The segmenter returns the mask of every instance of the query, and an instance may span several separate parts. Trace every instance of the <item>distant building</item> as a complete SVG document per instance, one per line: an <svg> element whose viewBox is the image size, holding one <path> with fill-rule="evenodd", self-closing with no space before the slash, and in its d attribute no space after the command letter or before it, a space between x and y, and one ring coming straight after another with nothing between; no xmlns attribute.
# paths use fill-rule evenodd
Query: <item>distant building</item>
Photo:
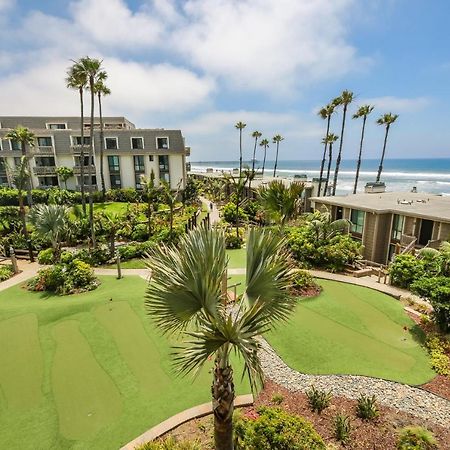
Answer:
<svg viewBox="0 0 450 450"><path fill-rule="evenodd" d="M422 248L428 246L437 248L441 241L449 239L450 235L450 197L431 194L412 192L384 192L382 193L364 193L345 196L321 197L313 197L309 200L317 211L326 209L330 212L333 219L349 219L352 223L351 232L354 238L361 240L364 247L364 257L369 260L386 264L398 248Z"/></svg>
<svg viewBox="0 0 450 450"><path fill-rule="evenodd" d="M184 138L180 130L150 129L139 129L124 117L104 117L104 156L103 163L106 189L127 187L140 188L141 175L148 177L153 169L156 183L162 180L168 181L172 189L185 186L186 178L186 159L191 149L185 146ZM21 154L20 143L10 141L3 138L9 131L19 125L29 128L36 136L35 147L26 149L29 152L33 186L39 188L46 188L63 185L56 174L56 168L62 166L71 167L74 171L74 175L67 183L69 189L79 189L82 183L88 186L89 143L90 117L84 117L84 162L80 159L81 146L80 117L0 117L0 185L9 186L6 165L13 167L20 161ZM100 189L100 130L99 117L94 119L94 154L92 183L95 189ZM80 171L81 164L84 164L84 180L81 180Z"/></svg>

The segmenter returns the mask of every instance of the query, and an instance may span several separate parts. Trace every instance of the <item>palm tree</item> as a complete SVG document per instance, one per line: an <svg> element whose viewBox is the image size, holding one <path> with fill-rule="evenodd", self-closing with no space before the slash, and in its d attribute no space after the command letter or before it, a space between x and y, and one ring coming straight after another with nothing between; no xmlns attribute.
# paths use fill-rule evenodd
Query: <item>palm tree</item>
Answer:
<svg viewBox="0 0 450 450"><path fill-rule="evenodd" d="M240 121L236 123L235 128L239 130L239 143L240 149L239 168L239 174L241 174L242 170L242 131L246 126L246 124Z"/></svg>
<svg viewBox="0 0 450 450"><path fill-rule="evenodd" d="M332 103L331 103L321 109L318 114L322 119L327 120L326 137L329 133L331 117L334 112L336 106ZM322 180L324 168L326 157L327 143L325 143L324 148L319 177L318 196L322 195L321 194Z"/></svg>
<svg viewBox="0 0 450 450"><path fill-rule="evenodd" d="M334 196L336 192L336 188L338 179L338 175L341 161L343 141L345 125L346 115L348 106L353 100L354 95L352 91L344 90L340 97L336 98L332 103L336 106L343 106L343 114L341 132L340 142L338 155L336 161L332 194Z"/></svg>
<svg viewBox="0 0 450 450"><path fill-rule="evenodd" d="M278 134L274 136L272 142L275 143L276 143L276 156L274 168L273 177L277 176L276 175L276 172L278 160L279 149L279 145L282 140L284 140L284 136L283 138L280 134Z"/></svg>
<svg viewBox="0 0 450 450"><path fill-rule="evenodd" d="M324 196L328 195L327 194L328 187L330 178L330 174L332 159L332 147L334 142L340 138L333 133L329 133L324 139L323 137L322 143L323 143L328 146L328 162L327 175L325 184L324 189Z"/></svg>
<svg viewBox="0 0 450 450"><path fill-rule="evenodd" d="M148 234L150 238L152 231L152 215L154 208L154 204L157 200L159 189L155 185L155 174L152 168L149 179L142 175L140 181L143 191L147 198L147 208L148 230Z"/></svg>
<svg viewBox="0 0 450 450"><path fill-rule="evenodd" d="M100 168L101 186L103 202L105 200L106 194L104 172L104 128L102 110L102 97L106 96L111 94L111 90L104 84L108 76L105 71L102 71L98 74L94 88L96 95L97 93L99 111L100 129Z"/></svg>
<svg viewBox="0 0 450 450"><path fill-rule="evenodd" d="M173 226L174 214L175 208L177 201L179 195L180 185L178 186L176 191L172 192L170 186L166 181L162 181L161 184L164 201L169 207L169 227L170 235L172 238L173 230Z"/></svg>
<svg viewBox="0 0 450 450"><path fill-rule="evenodd" d="M353 119L363 118L363 122L362 127L360 143L359 154L357 163L357 167L355 177L355 182L353 192L353 194L356 194L360 168L361 164L363 144L364 138L365 128L367 116L373 111L374 107L370 105L366 105L359 107L358 111L353 115Z"/></svg>
<svg viewBox="0 0 450 450"><path fill-rule="evenodd" d="M80 136L81 134L80 158L81 162L80 167L80 175L81 181L80 188L82 208L83 214L86 214L85 184L84 181L84 117L84 90L87 85L87 80L86 73L81 68L78 62L74 62L74 64L67 70L66 85L68 88L77 90L79 94L80 104Z"/></svg>
<svg viewBox="0 0 450 450"><path fill-rule="evenodd" d="M264 149L264 156L262 168L262 176L264 176L265 165L266 159L267 148L269 147L269 140L265 138L263 139L262 139L259 145L263 147Z"/></svg>
<svg viewBox="0 0 450 450"><path fill-rule="evenodd" d="M383 169L383 165L385 154L387 140L390 127L396 120L398 117L398 115L390 113L388 113L383 115L377 120L377 124L380 125L384 125L386 128L382 154L378 171L377 175L376 182L380 182L381 173Z"/></svg>
<svg viewBox="0 0 450 450"><path fill-rule="evenodd" d="M254 178L255 172L255 165L256 155L256 151L258 140L262 135L262 133L258 131L254 131L252 134L252 136L255 140L253 153L252 162L252 179ZM251 189L251 181L250 179L249 188L249 192Z"/></svg>
<svg viewBox="0 0 450 450"><path fill-rule="evenodd" d="M27 151L27 147L35 147L35 134L25 127L19 125L5 135L5 139L18 143L20 143L22 156L27 158L24 160L28 167L27 168L28 175L26 178L26 184L25 188L27 192L27 202L29 207L31 208L33 204L32 197L32 180L30 166L30 159Z"/></svg>
<svg viewBox="0 0 450 450"><path fill-rule="evenodd" d="M146 305L149 316L164 333L170 335L180 333L186 337L174 358L175 367L180 374L196 373L212 359L213 363L212 401L214 418L215 450L233 450L233 426L232 421L235 393L233 379L233 370L230 360L231 353L237 353L242 357L246 373L254 392L263 381L263 373L258 353L261 346L259 336L274 328L277 323L287 320L297 302L288 294L293 272L285 242L278 234L261 228L250 229L247 241L247 261L245 291L233 307L224 307L227 299L222 288L227 269L228 261L225 250L225 240L222 232L203 228L198 228L183 236L179 246L161 246L154 249L147 263L152 272L146 295Z"/></svg>
<svg viewBox="0 0 450 450"><path fill-rule="evenodd" d="M53 257L55 262L59 262L61 251L61 243L67 232L68 218L68 211L65 206L52 204L41 204L34 207L29 214L29 221L34 227L39 236L49 239L51 241L53 250Z"/></svg>

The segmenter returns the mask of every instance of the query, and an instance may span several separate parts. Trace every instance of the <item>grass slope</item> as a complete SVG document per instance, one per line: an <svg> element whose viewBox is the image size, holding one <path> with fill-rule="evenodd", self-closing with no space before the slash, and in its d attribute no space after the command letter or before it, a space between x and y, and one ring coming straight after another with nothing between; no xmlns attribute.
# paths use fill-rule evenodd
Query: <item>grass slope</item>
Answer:
<svg viewBox="0 0 450 450"><path fill-rule="evenodd" d="M428 357L420 342L422 337L417 326L404 312L401 304L385 294L363 287L325 280L318 280L325 290L317 297L300 301L291 320L284 326L269 334L268 339L271 345L289 366L304 373L315 374L348 374L372 376L412 384L422 384L433 378L435 374L430 367Z"/></svg>
<svg viewBox="0 0 450 450"><path fill-rule="evenodd" d="M143 301L145 281L137 277L128 276L121 280L110 277L101 277L102 284L96 291L68 297L49 296L29 292L18 286L0 292L0 423L0 440L2 449L110 449L119 447L161 421L191 406L209 401L211 377L206 366L197 379L176 377L173 373L169 342L155 328L145 313ZM237 393L249 392L248 385L239 382L241 367L236 363Z"/></svg>

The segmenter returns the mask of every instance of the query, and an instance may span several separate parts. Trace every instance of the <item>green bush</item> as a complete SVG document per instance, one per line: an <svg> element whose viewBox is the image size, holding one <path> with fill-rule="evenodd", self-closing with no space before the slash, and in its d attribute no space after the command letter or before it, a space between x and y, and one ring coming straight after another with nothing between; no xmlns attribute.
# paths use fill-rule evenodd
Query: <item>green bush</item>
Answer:
<svg viewBox="0 0 450 450"><path fill-rule="evenodd" d="M0 282L6 281L7 280L13 276L13 270L11 265L0 265Z"/></svg>
<svg viewBox="0 0 450 450"><path fill-rule="evenodd" d="M77 251L73 255L73 257L90 265L94 266L98 266L104 264L110 260L109 248L106 244L102 244L92 249L85 248Z"/></svg>
<svg viewBox="0 0 450 450"><path fill-rule="evenodd" d="M389 274L393 285L408 289L412 283L420 278L424 275L424 261L417 259L414 255L408 254L402 254L395 256L394 260L389 267Z"/></svg>
<svg viewBox="0 0 450 450"><path fill-rule="evenodd" d="M156 440L157 441L148 442L135 448L135 450L202 450L200 443L196 441L178 441L173 437L167 437L169 438Z"/></svg>
<svg viewBox="0 0 450 450"><path fill-rule="evenodd" d="M410 426L404 428L400 430L399 437L397 443L397 450L429 450L434 449L437 443L436 440L431 432L426 429L422 427L417 426L417 427Z"/></svg>
<svg viewBox="0 0 450 450"><path fill-rule="evenodd" d="M271 402L278 405L282 403L284 399L284 396L281 394L274 394L271 399Z"/></svg>
<svg viewBox="0 0 450 450"><path fill-rule="evenodd" d="M328 407L332 399L332 395L331 391L325 391L316 389L313 385L306 393L311 410L320 414L322 411Z"/></svg>
<svg viewBox="0 0 450 450"><path fill-rule="evenodd" d="M229 223L234 224L236 223L236 204L231 202L228 202L222 209L221 213L224 220ZM242 207L238 207L238 214L239 222L245 222L248 218L247 214L244 211Z"/></svg>
<svg viewBox="0 0 450 450"><path fill-rule="evenodd" d="M425 345L430 355L430 362L431 366L438 374L446 376L450 374L450 358L447 354L450 350L450 343L442 338L438 336L434 335L427 338Z"/></svg>
<svg viewBox="0 0 450 450"><path fill-rule="evenodd" d="M231 231L232 230L225 232L225 245L227 249L238 249L242 248L243 240L241 236L237 237L235 230Z"/></svg>
<svg viewBox="0 0 450 450"><path fill-rule="evenodd" d="M38 254L38 262L39 264L48 265L53 264L54 260L54 252L53 248L48 248L44 250L41 250Z"/></svg>
<svg viewBox="0 0 450 450"><path fill-rule="evenodd" d="M131 243L124 245L118 247L117 250L122 260L127 260L135 258L144 257L156 244L152 241L148 241L144 242L137 242Z"/></svg>
<svg viewBox="0 0 450 450"><path fill-rule="evenodd" d="M376 396L374 395L371 397L365 396L361 394L357 401L356 410L356 415L360 418L364 420L372 420L379 416L379 412L376 403Z"/></svg>
<svg viewBox="0 0 450 450"><path fill-rule="evenodd" d="M258 411L258 417L255 419L251 419L240 416L235 416L235 450L325 450L326 447L323 440L314 428L311 423L302 417L290 414L278 408L261 407Z"/></svg>
<svg viewBox="0 0 450 450"><path fill-rule="evenodd" d="M293 278L292 285L294 293L298 293L301 295L307 292L312 289L320 292L321 288L314 280L314 279L310 273L304 270L298 270L295 274Z"/></svg>
<svg viewBox="0 0 450 450"><path fill-rule="evenodd" d="M345 445L350 439L351 428L351 424L349 416L339 413L334 417L334 435L337 440Z"/></svg>
<svg viewBox="0 0 450 450"><path fill-rule="evenodd" d="M118 189L111 189L106 192L106 201L119 202L125 202L134 203L141 200L141 193L133 188L122 188Z"/></svg>

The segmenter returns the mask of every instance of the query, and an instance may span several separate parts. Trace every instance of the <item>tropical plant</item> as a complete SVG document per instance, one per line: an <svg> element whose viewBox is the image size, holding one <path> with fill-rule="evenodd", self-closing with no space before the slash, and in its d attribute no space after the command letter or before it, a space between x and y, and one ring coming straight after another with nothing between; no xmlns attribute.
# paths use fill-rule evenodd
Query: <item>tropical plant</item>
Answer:
<svg viewBox="0 0 450 450"><path fill-rule="evenodd" d="M362 157L363 144L364 138L366 121L369 114L373 111L374 107L370 105L363 105L365 106L360 106L356 113L353 115L353 119L363 118L362 128L361 132L360 145L357 164L353 194L356 194Z"/></svg>
<svg viewBox="0 0 450 450"><path fill-rule="evenodd" d="M376 181L379 182L383 168L383 164L385 155L387 140L389 132L390 127L397 119L399 115L388 113L383 115L377 120L376 124L385 126L385 134L383 146L382 153L380 161L379 169L378 169Z"/></svg>
<svg viewBox="0 0 450 450"><path fill-rule="evenodd" d="M59 166L61 167L57 167L55 171L56 173L60 178L63 182L67 191L67 185L67 180L72 177L73 177L74 174L73 169L63 166Z"/></svg>
<svg viewBox="0 0 450 450"><path fill-rule="evenodd" d="M379 416L379 411L377 405L376 396L374 395L370 397L365 395L361 394L357 401L356 410L356 415L360 418L364 420L372 420Z"/></svg>
<svg viewBox="0 0 450 450"><path fill-rule="evenodd" d="M288 185L278 180L273 180L266 186L261 186L258 191L259 200L264 210L278 222L283 227L290 220L294 219L300 214L301 202L301 196L304 190L304 184L299 182L293 182Z"/></svg>
<svg viewBox="0 0 450 450"><path fill-rule="evenodd" d="M164 202L168 205L169 209L169 231L171 236L173 232L173 228L174 214L176 204L178 199L180 186L179 185L175 191L171 191L170 185L164 181L161 183L162 187L162 191Z"/></svg>
<svg viewBox="0 0 450 450"><path fill-rule="evenodd" d="M130 228L128 222L123 220L123 217L118 214L110 213L100 213L95 215L95 222L99 232L100 231L105 235L109 242L109 250L110 258L113 258L115 254L115 242L118 231L124 228Z"/></svg>
<svg viewBox="0 0 450 450"><path fill-rule="evenodd" d="M323 195L326 196L327 194L329 183L332 160L333 143L339 139L339 137L332 133L326 136L322 141L325 145L326 147L328 144L328 161L327 174L324 188Z"/></svg>
<svg viewBox="0 0 450 450"><path fill-rule="evenodd" d="M276 176L276 172L277 168L279 151L279 145L282 140L284 140L284 136L283 138L280 134L278 134L274 136L272 140L273 143L276 144L276 155L274 167L273 176L274 177Z"/></svg>
<svg viewBox="0 0 450 450"><path fill-rule="evenodd" d="M5 134L5 139L18 143L20 143L22 158L26 156L25 162L27 166L27 171L29 175L26 180L25 188L27 192L27 202L29 207L31 208L33 204L32 195L31 191L33 187L32 182L31 172L29 163L30 158L27 151L27 147L34 147L36 138L34 133L27 128L20 125Z"/></svg>
<svg viewBox="0 0 450 450"><path fill-rule="evenodd" d="M263 229L250 229L247 241L247 257L246 280L244 293L236 301L235 307L226 307L226 291L223 287L223 281L226 277L227 263L224 234L220 231L198 228L183 236L178 247L161 245L153 250L147 263L152 272L152 278L147 289L146 304L149 315L164 333L171 334L183 331L186 339L175 357L175 367L181 374L196 373L212 359L214 363L212 391L215 446L216 450L233 450L233 406L235 395L230 354L235 351L242 357L246 373L249 378L252 389L256 390L262 381L263 375L258 353L261 344L258 337L289 317L297 302L288 294L292 276L292 268L284 240L274 233Z"/></svg>
<svg viewBox="0 0 450 450"><path fill-rule="evenodd" d="M202 450L202 447L200 443L196 441L177 441L174 437L170 436L166 438L148 442L139 446L135 447L135 450Z"/></svg>
<svg viewBox="0 0 450 450"><path fill-rule="evenodd" d="M255 140L253 153L252 160L252 177L250 180L249 185L249 189L251 192L251 182L255 175L255 168L256 154L256 150L258 142L258 140L262 135L262 133L258 131L254 131L252 134L252 136Z"/></svg>
<svg viewBox="0 0 450 450"><path fill-rule="evenodd" d="M141 175L140 183L145 194L147 202L147 209L148 231L148 235L151 236L152 232L152 216L153 212L156 208L155 204L158 198L159 193L160 189L156 187L155 182L155 175L153 169L152 169L149 177L147 178L143 175Z"/></svg>
<svg viewBox="0 0 450 450"><path fill-rule="evenodd" d="M345 445L350 439L351 427L350 417L342 413L338 413L334 419L334 435L337 440Z"/></svg>
<svg viewBox="0 0 450 450"><path fill-rule="evenodd" d="M397 443L397 450L430 450L436 447L437 442L433 435L430 431L425 428L418 426L409 426L400 430L399 437Z"/></svg>
<svg viewBox="0 0 450 450"><path fill-rule="evenodd" d="M422 277L424 272L424 261L417 258L411 254L408 253L396 255L389 267L389 274L391 283L399 287L408 289L412 283Z"/></svg>
<svg viewBox="0 0 450 450"><path fill-rule="evenodd" d="M265 138L263 139L262 139L259 145L264 148L264 153L262 169L262 176L264 176L265 166L267 151L268 146L269 148L269 140Z"/></svg>
<svg viewBox="0 0 450 450"><path fill-rule="evenodd" d="M333 397L331 391L327 391L321 390L316 389L313 385L306 393L311 410L320 414L325 409L329 406L332 398Z"/></svg>
<svg viewBox="0 0 450 450"><path fill-rule="evenodd" d="M243 157L242 150L242 131L246 126L246 124L240 121L236 123L235 128L239 130L239 156L239 176L241 176L242 168L242 161Z"/></svg>
<svg viewBox="0 0 450 450"><path fill-rule="evenodd" d="M332 195L334 196L336 192L336 188L338 179L338 175L342 156L342 152L344 136L345 125L346 117L348 106L353 100L354 95L352 91L344 90L340 96L333 101L334 106L342 106L343 108L342 126L341 127L340 142L338 154L337 156L335 169Z"/></svg>
<svg viewBox="0 0 450 450"><path fill-rule="evenodd" d="M331 117L335 109L335 104L331 103L321 109L318 114L322 119L327 120L326 132L325 136L328 136L330 127ZM321 141L324 145L324 149L321 164L319 177L318 196L322 195L321 194L322 181L325 162L326 160L326 151L328 146L328 142L325 138ZM324 191L324 196L326 193Z"/></svg>

